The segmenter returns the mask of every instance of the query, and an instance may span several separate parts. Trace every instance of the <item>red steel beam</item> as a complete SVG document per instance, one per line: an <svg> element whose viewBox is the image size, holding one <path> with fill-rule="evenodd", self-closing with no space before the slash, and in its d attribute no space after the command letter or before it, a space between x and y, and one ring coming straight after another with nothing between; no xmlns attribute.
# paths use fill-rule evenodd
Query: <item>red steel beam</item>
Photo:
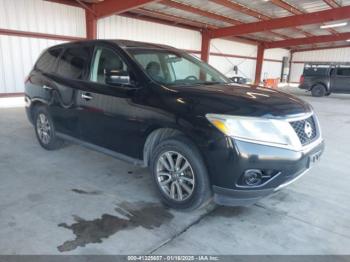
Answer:
<svg viewBox="0 0 350 262"><path fill-rule="evenodd" d="M185 24L180 23L174 24L174 22L169 20L170 19L165 20L161 18L154 17L148 16L143 15L139 13L136 13L135 10L130 11L132 12L128 12L120 14L120 16L122 16L137 19L139 20L151 22L165 25L174 26L181 28L197 31L200 31L201 28Z"/></svg>
<svg viewBox="0 0 350 262"><path fill-rule="evenodd" d="M295 15L304 14L306 13L297 8L282 0L271 0L271 4L272 3L289 12ZM297 30L307 36L313 36L313 35L309 33L297 28ZM339 33L335 30L330 28L329 29L325 29L332 34L336 34Z"/></svg>
<svg viewBox="0 0 350 262"><path fill-rule="evenodd" d="M223 28L212 30L211 34L211 38L218 38L228 36L234 36L264 31L285 28L319 23L339 20L346 19L350 18L350 6L345 6L343 7L304 14L287 17L278 18L264 21L249 23Z"/></svg>
<svg viewBox="0 0 350 262"><path fill-rule="evenodd" d="M60 35L49 34L43 33L33 32L23 31L17 30L3 29L0 28L0 35L7 35L11 36L28 37L33 38L48 39L53 40L70 41L74 41L85 40L86 38L70 36Z"/></svg>
<svg viewBox="0 0 350 262"><path fill-rule="evenodd" d="M140 9L133 10L132 13L134 13L138 14L166 20L173 23L171 24L175 26L178 24L188 25L199 28L216 29L217 27L202 22L196 21L181 17L164 13L154 10L147 9L143 8L138 8Z"/></svg>
<svg viewBox="0 0 350 262"><path fill-rule="evenodd" d="M338 41L342 41L345 40L350 39L350 32L346 32L348 33L340 33L337 35L325 35L310 37L302 38L298 38L285 40L277 41L266 43L266 48L278 48L289 47L294 46L311 44L322 43Z"/></svg>
<svg viewBox="0 0 350 262"><path fill-rule="evenodd" d="M105 0L102 2L97 4L93 4L94 10L95 11L98 18L101 18L109 16L126 12L134 9L139 8L152 2L160 1L158 0L118 0L120 1L114 0Z"/></svg>
<svg viewBox="0 0 350 262"><path fill-rule="evenodd" d="M229 0L210 0L210 1L215 3L226 7L234 10L245 14L256 18L260 20L267 20L272 18L268 16L260 13L254 10L242 5L235 2L233 2Z"/></svg>
<svg viewBox="0 0 350 262"><path fill-rule="evenodd" d="M255 78L255 82L254 82L257 86L260 83L261 79L262 67L264 59L264 52L265 50L264 45L260 44L258 46L257 52L256 65Z"/></svg>
<svg viewBox="0 0 350 262"><path fill-rule="evenodd" d="M185 4L182 3L169 0L162 0L160 3L164 5L168 6L198 15L207 17L212 19L217 20L223 21L234 25L241 24L241 22L235 19L217 14L215 13L204 10Z"/></svg>
<svg viewBox="0 0 350 262"><path fill-rule="evenodd" d="M293 53L300 52L310 51L321 50L331 49L346 48L350 48L350 44L345 44L343 45L323 47L308 48L300 49L292 49Z"/></svg>
<svg viewBox="0 0 350 262"><path fill-rule="evenodd" d="M226 7L231 9L245 14L256 18L260 20L268 20L272 18L268 16L260 13L252 9L246 7L240 4L233 2L229 0L209 0L215 3ZM270 33L280 38L285 39L291 38L285 35L271 31Z"/></svg>
<svg viewBox="0 0 350 262"><path fill-rule="evenodd" d="M238 20L224 16L211 12L206 11L196 7L181 3L170 0L164 0L159 3L165 4L164 5L179 9L188 12L207 17L212 19L221 21L229 23L233 25L243 24L242 23L242 22ZM283 39L287 39L290 38L286 36L278 33L273 32L269 32Z"/></svg>
<svg viewBox="0 0 350 262"><path fill-rule="evenodd" d="M137 9L119 15L137 19L167 25L179 27L187 29L196 31L200 31L204 29L215 29L219 27L217 27L200 22L196 21L190 20L186 18L170 15L157 11L142 8ZM226 39L230 41L234 41L248 44L252 45L256 45L260 42L244 37L227 37Z"/></svg>
<svg viewBox="0 0 350 262"><path fill-rule="evenodd" d="M341 5L337 2L333 0L323 0L324 2L330 6L330 7L335 8L341 7Z"/></svg>
<svg viewBox="0 0 350 262"><path fill-rule="evenodd" d="M288 3L281 0L270 0L270 2L291 13L295 15L299 15L304 13L303 12L295 7L289 4Z"/></svg>
<svg viewBox="0 0 350 262"><path fill-rule="evenodd" d="M55 3L67 5L76 7L80 7L83 8L79 3L73 0L44 0L48 2L53 2Z"/></svg>
<svg viewBox="0 0 350 262"><path fill-rule="evenodd" d="M259 12L242 5L231 1L229 0L209 0L211 1L218 4L234 10L245 14L256 18L260 20L269 20L273 18L271 17L263 14ZM291 37L275 32L269 32L283 39L287 39ZM312 34L304 31L298 28L293 28L297 31L302 33L307 36L313 36ZM281 3L281 0L277 2ZM298 13L301 14L302 12Z"/></svg>
<svg viewBox="0 0 350 262"><path fill-rule="evenodd" d="M86 26L86 38L91 40L93 39L97 39L97 17L92 13L88 10L86 8L85 12Z"/></svg>
<svg viewBox="0 0 350 262"><path fill-rule="evenodd" d="M201 53L201 59L206 62L208 62L209 58L210 48L210 38L207 30L204 30L202 33Z"/></svg>

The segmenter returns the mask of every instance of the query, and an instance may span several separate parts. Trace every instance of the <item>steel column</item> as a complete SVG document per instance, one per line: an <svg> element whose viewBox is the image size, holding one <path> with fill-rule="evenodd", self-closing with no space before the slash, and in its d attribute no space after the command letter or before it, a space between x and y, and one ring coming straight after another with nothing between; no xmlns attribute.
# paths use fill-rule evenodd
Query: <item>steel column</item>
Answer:
<svg viewBox="0 0 350 262"><path fill-rule="evenodd" d="M262 68L264 59L264 54L265 48L263 44L259 44L257 50L256 68L255 75L255 80L254 82L257 86L260 83L261 79Z"/></svg>
<svg viewBox="0 0 350 262"><path fill-rule="evenodd" d="M209 34L207 30L205 30L202 32L202 36L201 53L201 59L206 62L210 61L209 60L210 46L210 39Z"/></svg>

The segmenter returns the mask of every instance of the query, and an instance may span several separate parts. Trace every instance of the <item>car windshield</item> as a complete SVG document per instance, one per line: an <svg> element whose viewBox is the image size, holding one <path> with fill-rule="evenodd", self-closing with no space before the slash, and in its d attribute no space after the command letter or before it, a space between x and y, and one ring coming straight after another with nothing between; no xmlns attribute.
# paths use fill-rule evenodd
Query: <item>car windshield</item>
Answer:
<svg viewBox="0 0 350 262"><path fill-rule="evenodd" d="M220 84L225 84L230 82L225 76L207 64L192 56L183 52L174 52L166 50L156 49L145 49L131 48L127 50L132 57L139 63L149 77L158 82L165 85L178 86L184 86Z"/></svg>

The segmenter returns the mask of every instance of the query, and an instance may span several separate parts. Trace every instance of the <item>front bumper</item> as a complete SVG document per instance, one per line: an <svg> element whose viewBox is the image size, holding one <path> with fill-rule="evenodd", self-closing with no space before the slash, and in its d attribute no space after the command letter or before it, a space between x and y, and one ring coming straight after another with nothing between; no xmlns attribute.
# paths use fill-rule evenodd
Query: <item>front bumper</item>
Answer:
<svg viewBox="0 0 350 262"><path fill-rule="evenodd" d="M234 140L234 144L231 162L226 162L226 170L233 170L230 175L225 174L230 180L225 179L223 185L219 185L214 183L213 187L214 195L214 200L218 205L243 206L254 204L260 199L290 184L301 177L309 171L311 167L310 158L316 155L320 157L324 150L324 141L320 139L311 146L302 151L297 151L269 146ZM238 184L244 172L249 169L264 170L272 170L275 174L265 182L257 186L241 186Z"/></svg>

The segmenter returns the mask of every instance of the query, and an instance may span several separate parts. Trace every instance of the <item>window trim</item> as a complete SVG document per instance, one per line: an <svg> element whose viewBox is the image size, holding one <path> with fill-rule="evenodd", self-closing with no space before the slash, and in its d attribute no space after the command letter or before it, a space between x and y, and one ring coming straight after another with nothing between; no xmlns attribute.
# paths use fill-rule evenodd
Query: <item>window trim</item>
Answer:
<svg viewBox="0 0 350 262"><path fill-rule="evenodd" d="M99 43L93 46L93 52L89 63L87 77L86 81L93 84L102 85L108 87L112 87L116 88L118 86L111 86L107 84L98 82L95 82L91 80L91 74L93 65L95 58L96 53L99 48L102 49L107 49L119 56L122 61L127 67L129 74L131 73L129 72L134 72L134 77L136 82L139 82L138 76L135 72L134 67L129 63L128 58L124 55L118 50L117 50L111 46ZM121 84L120 87L125 87L126 85Z"/></svg>

